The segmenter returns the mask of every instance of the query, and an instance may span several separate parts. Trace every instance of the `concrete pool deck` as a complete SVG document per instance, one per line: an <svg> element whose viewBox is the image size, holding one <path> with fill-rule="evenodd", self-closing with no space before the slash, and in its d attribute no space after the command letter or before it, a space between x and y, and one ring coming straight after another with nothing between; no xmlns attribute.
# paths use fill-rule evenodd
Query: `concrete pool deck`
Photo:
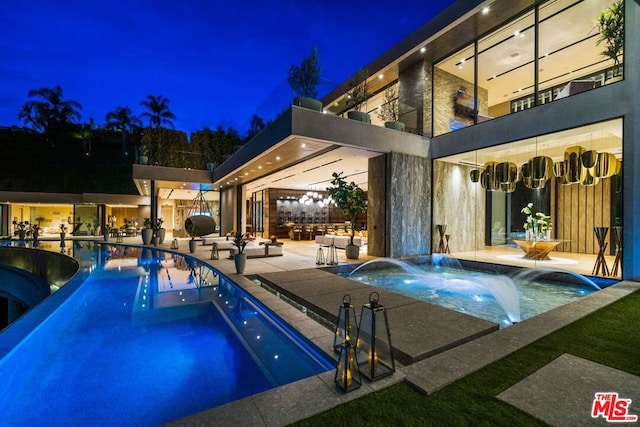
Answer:
<svg viewBox="0 0 640 427"><path fill-rule="evenodd" d="M364 380L361 388L345 395L333 383L334 370L165 424L169 426L207 426L211 425L282 426L304 419L371 392L404 381L426 394L430 394L463 377L575 321L640 289L640 283L624 281L581 299L505 329L497 330L497 325L447 310L387 292L381 292L380 302L388 308L392 342L400 363L395 374L373 383ZM247 276L257 276L291 300L330 320L335 318L344 294L349 293L358 315L362 303L366 302L371 288L366 285L352 282L316 267L314 253L285 248L285 256L249 260L244 275L236 275L232 259L209 260L210 248L200 246L194 255L226 274L328 354L333 356L333 331L322 325L300 310L261 286ZM536 392L543 395L546 390L542 386Z"/></svg>

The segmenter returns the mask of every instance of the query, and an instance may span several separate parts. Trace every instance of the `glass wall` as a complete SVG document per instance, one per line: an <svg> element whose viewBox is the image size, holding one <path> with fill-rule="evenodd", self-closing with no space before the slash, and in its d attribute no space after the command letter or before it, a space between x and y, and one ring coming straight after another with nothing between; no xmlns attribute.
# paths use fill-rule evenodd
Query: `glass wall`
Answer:
<svg viewBox="0 0 640 427"><path fill-rule="evenodd" d="M588 275L594 273L600 245L596 230L606 228L607 234L602 243L606 243L605 257L609 272L613 271L621 231L622 193L622 119L609 121L443 158L434 161L434 194L433 217L434 252L441 252L440 231L444 226L448 251L457 258L477 260L494 263L527 266L540 266L565 269ZM551 252L546 255L535 251L547 246ZM596 275L606 275L601 271L595 271ZM620 265L616 276L622 274Z"/></svg>
<svg viewBox="0 0 640 427"><path fill-rule="evenodd" d="M434 66L433 134L437 135L567 97L618 80L622 74L622 65L617 66L612 58L603 54L605 43L598 43L601 37L594 22L601 12L611 6L611 0L550 0L511 21L455 53ZM621 65L624 57L621 51L617 59ZM473 68L477 56L477 71Z"/></svg>
<svg viewBox="0 0 640 427"><path fill-rule="evenodd" d="M433 82L434 87L433 96L433 118L434 136L474 124L474 117L476 113L475 90L475 45L470 45L436 65L434 69ZM478 96L481 105L486 103L487 94L479 87ZM489 113L482 107L479 112Z"/></svg>

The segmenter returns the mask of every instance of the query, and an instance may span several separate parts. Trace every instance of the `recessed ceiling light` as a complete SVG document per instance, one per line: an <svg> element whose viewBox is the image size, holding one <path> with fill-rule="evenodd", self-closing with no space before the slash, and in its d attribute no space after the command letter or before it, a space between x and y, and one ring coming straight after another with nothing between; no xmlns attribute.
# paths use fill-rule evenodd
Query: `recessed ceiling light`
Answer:
<svg viewBox="0 0 640 427"><path fill-rule="evenodd" d="M250 174L247 172L246 171L244 175L247 176Z"/></svg>
<svg viewBox="0 0 640 427"><path fill-rule="evenodd" d="M258 169L262 169L262 166L258 166Z"/></svg>
<svg viewBox="0 0 640 427"><path fill-rule="evenodd" d="M276 159L278 161L281 159L280 156L277 156Z"/></svg>
<svg viewBox="0 0 640 427"><path fill-rule="evenodd" d="M490 8L488 7L486 7L482 9L482 13L485 14L487 14L490 10Z"/></svg>
<svg viewBox="0 0 640 427"><path fill-rule="evenodd" d="M339 102L335 102L334 105L334 106L338 106L339 104Z"/></svg>
<svg viewBox="0 0 640 427"><path fill-rule="evenodd" d="M305 143L301 143L301 147L304 148L306 148L306 144Z"/></svg>
<svg viewBox="0 0 640 427"><path fill-rule="evenodd" d="M384 75L383 74L379 74L378 77L379 79L383 79Z"/></svg>
<svg viewBox="0 0 640 427"><path fill-rule="evenodd" d="M514 36L518 36L520 35L520 31L519 30L515 30L517 31L514 31Z"/></svg>
<svg viewBox="0 0 640 427"><path fill-rule="evenodd" d="M426 47L421 47L420 52L421 53L425 53L426 51Z"/></svg>

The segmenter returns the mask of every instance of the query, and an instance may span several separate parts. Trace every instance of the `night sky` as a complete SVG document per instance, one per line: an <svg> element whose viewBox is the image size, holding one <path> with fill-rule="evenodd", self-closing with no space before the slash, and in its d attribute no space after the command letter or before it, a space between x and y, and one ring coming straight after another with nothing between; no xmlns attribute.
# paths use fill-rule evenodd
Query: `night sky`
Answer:
<svg viewBox="0 0 640 427"><path fill-rule="evenodd" d="M244 134L252 114L258 114L266 120L273 118L291 102L292 94L286 81L287 72L291 64L299 64L315 45L319 52L323 81L319 88L320 98L449 5L454 0L409 0L399 3L374 1L312 0L263 1L175 0L1 0L0 8L0 126L23 125L16 117L30 90L61 85L65 99L74 99L83 105L81 122L87 123L92 116L98 125L104 124L105 114L118 106L129 106L137 116L144 111L139 103L149 94L170 98L169 108L178 117L174 122L176 129L191 132L206 127L233 126Z"/></svg>

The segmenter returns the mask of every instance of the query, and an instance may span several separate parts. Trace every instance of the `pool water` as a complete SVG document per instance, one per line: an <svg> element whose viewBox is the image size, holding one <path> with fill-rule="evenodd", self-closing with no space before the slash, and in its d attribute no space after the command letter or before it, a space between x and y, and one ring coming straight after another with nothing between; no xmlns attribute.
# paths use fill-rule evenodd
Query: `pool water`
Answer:
<svg viewBox="0 0 640 427"><path fill-rule="evenodd" d="M543 271L537 270L524 271L514 276L508 276L486 272L472 271L456 268L425 264L404 269L397 267L374 269L365 269L354 272L349 278L383 289L419 300L498 323L503 327L509 326L515 321L522 321L581 298L595 292L597 288L585 282L556 282L544 280Z"/></svg>
<svg viewBox="0 0 640 427"><path fill-rule="evenodd" d="M108 250L89 254L96 260L93 272L84 284L18 346L0 361L0 412L2 425L94 426L99 425L158 425L331 369L334 362L289 330L285 324L229 280L195 260L162 252L129 248L126 255L122 247L108 246Z"/></svg>

